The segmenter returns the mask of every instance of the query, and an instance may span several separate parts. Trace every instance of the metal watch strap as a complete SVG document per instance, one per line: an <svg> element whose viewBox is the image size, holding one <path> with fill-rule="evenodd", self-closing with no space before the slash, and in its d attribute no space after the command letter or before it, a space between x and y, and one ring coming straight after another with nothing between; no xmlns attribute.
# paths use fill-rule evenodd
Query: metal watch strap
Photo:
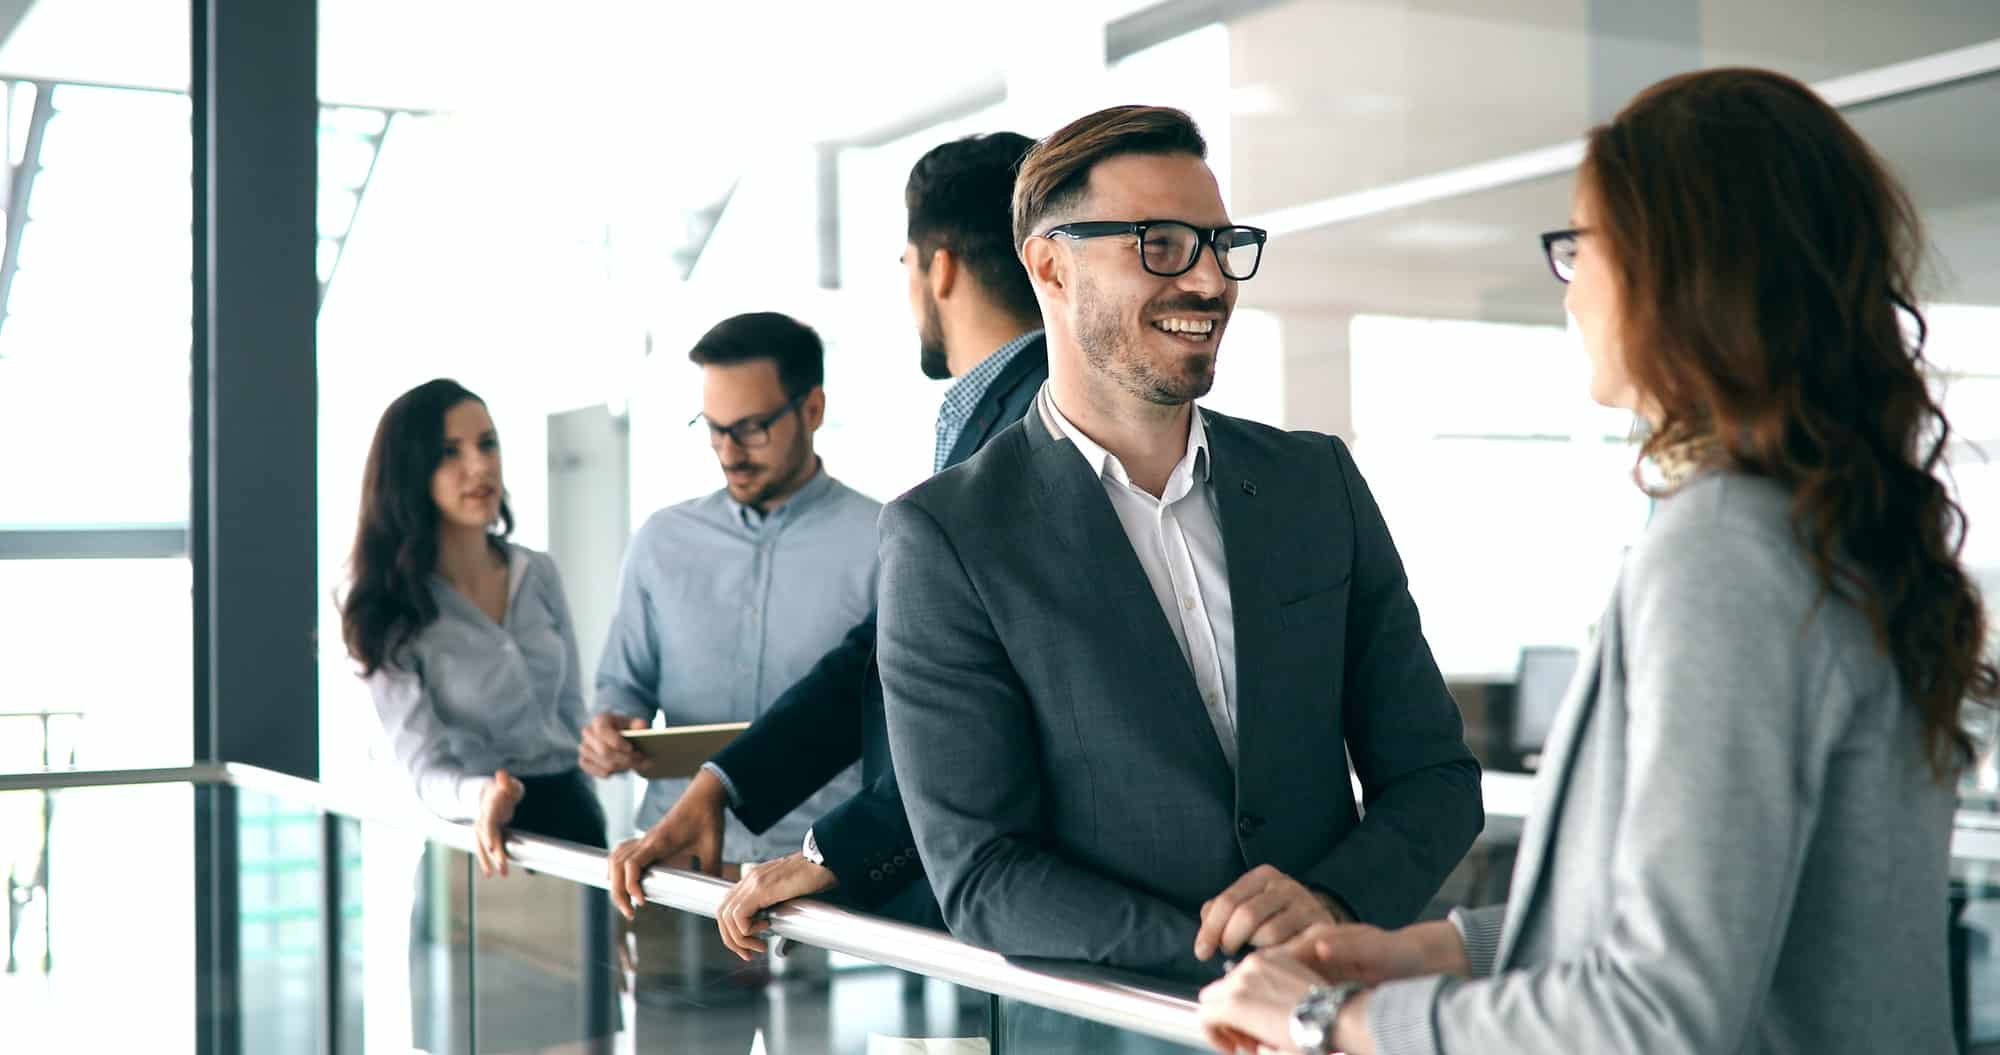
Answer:
<svg viewBox="0 0 2000 1055"><path fill-rule="evenodd" d="M1344 982L1333 985L1317 985L1310 988L1293 1011L1290 1022L1291 1040L1303 1055L1331 1055L1337 1018L1344 1005L1364 987L1355 982Z"/></svg>

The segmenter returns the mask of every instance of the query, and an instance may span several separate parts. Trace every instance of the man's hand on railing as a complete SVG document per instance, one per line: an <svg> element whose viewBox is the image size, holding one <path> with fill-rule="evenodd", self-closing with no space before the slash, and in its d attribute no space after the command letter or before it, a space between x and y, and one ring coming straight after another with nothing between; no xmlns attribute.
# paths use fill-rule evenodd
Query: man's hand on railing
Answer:
<svg viewBox="0 0 2000 1055"><path fill-rule="evenodd" d="M641 885L645 870L658 863L719 876L722 870L723 812L728 796L719 779L707 768L696 775L675 805L642 837L620 843L608 856L609 895L618 911L629 921L646 898Z"/></svg>
<svg viewBox="0 0 2000 1055"><path fill-rule="evenodd" d="M802 853L795 852L785 857L755 865L744 865L742 876L719 906L717 920L722 939L730 949L746 960L767 949L766 942L755 935L763 929L758 915L766 909L783 902L825 891L837 883L833 872L806 859Z"/></svg>
<svg viewBox="0 0 2000 1055"><path fill-rule="evenodd" d="M504 826L512 820L516 808L526 793L524 785L504 769L497 770L481 793L480 810L474 826L478 862L483 876L491 878L496 873L504 877L509 873L504 844Z"/></svg>

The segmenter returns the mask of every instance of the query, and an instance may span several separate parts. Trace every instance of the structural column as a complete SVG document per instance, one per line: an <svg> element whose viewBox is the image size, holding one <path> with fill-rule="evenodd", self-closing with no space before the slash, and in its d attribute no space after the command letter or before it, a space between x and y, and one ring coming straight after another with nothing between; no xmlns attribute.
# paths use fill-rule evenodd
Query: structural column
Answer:
<svg viewBox="0 0 2000 1055"><path fill-rule="evenodd" d="M317 184L316 0L195 0L191 92L194 127L194 478L190 547L195 585L196 755L200 761L242 762L312 779L318 771L316 629L316 188Z"/></svg>

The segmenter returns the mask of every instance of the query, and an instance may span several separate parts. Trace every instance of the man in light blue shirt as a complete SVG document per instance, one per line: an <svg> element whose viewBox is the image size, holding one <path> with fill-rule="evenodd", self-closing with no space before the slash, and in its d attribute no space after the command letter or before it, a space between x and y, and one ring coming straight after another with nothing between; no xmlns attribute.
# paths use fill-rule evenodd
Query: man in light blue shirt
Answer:
<svg viewBox="0 0 2000 1055"><path fill-rule="evenodd" d="M828 476L813 448L813 435L824 417L823 347L811 329L781 314L757 313L724 320L702 338L689 355L703 371L703 409L692 424L706 430L726 480L724 489L656 512L633 538L622 573L619 602L596 679L595 715L585 729L579 760L590 774L601 777L632 769L640 759L619 731L651 725L656 715L667 726L753 720L873 609L879 504ZM730 861L761 861L796 851L812 820L858 791L859 777L852 767L760 836L730 818L721 852ZM679 798L686 780L651 781L635 822L648 828Z"/></svg>

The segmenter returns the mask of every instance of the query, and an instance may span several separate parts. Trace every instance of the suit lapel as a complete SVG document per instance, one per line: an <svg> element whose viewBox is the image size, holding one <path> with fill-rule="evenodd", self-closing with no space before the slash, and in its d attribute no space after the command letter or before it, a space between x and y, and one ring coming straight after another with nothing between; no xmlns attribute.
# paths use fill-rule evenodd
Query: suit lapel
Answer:
<svg viewBox="0 0 2000 1055"><path fill-rule="evenodd" d="M1516 856L1514 877L1510 885L1510 898L1523 897L1523 904L1511 905L1504 921L1495 963L1503 969L1508 963L1530 912L1534 911L1566 787L1573 769L1577 751L1597 701L1602 673L1605 634L1612 632L1617 602L1615 590L1611 608L1600 618L1599 625L1579 664L1579 676L1573 681L1543 748L1542 762Z"/></svg>
<svg viewBox="0 0 2000 1055"><path fill-rule="evenodd" d="M1217 769L1227 774L1228 766L1190 670L1136 554L1100 480L1070 442L1053 439L1039 411L1031 407L1023 420L1029 439L1031 469L1037 481L1037 522L1048 527L1054 565L1074 571L1065 595L1083 607L1082 624L1101 636L1103 655L1119 658L1118 668L1131 678L1109 687L1110 692L1140 706L1158 707L1162 722L1195 744Z"/></svg>
<svg viewBox="0 0 2000 1055"><path fill-rule="evenodd" d="M1203 411L1211 462L1210 484L1223 543L1234 623L1235 708L1240 784L1259 775L1242 768L1241 760L1261 757L1255 740L1266 732L1264 722L1273 716L1264 703L1264 674L1270 669L1269 648L1276 634L1277 580L1268 571L1268 557L1281 529L1275 495L1266 492L1281 481L1269 465L1254 457L1229 420Z"/></svg>
<svg viewBox="0 0 2000 1055"><path fill-rule="evenodd" d="M1035 379L1034 388L1039 388L1037 377L1046 378L1046 345L1044 339L1037 339L1021 349L983 393L965 428L948 456L947 465L955 465L977 453L991 437L1021 418L1021 412L1008 413L1010 407L1021 407L1022 403L1013 399L1015 392Z"/></svg>

